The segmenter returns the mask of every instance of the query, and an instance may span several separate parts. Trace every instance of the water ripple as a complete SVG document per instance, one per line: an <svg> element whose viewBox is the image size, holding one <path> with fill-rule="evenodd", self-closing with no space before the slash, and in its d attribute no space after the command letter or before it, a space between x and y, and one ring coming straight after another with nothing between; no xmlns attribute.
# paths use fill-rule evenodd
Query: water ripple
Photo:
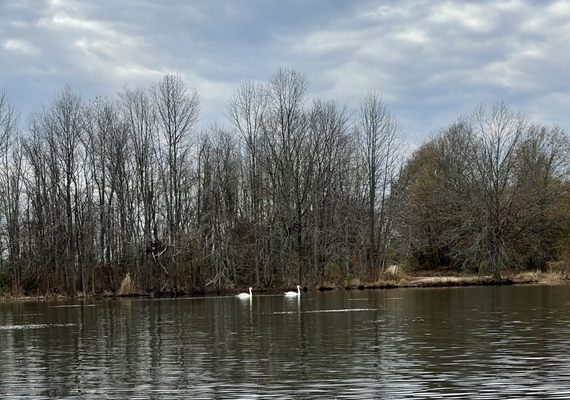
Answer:
<svg viewBox="0 0 570 400"><path fill-rule="evenodd" d="M557 399L570 398L570 309L570 291L563 287L490 287L428 290L382 290L357 292L366 297L350 299L354 292L307 293L295 302L283 301L282 296L258 296L245 304L230 297L157 300L129 299L96 302L93 307L68 310L43 303L19 305L0 304L0 398L21 399L125 399L314 399L466 399L526 398ZM346 308L347 302L358 300L360 308Z"/></svg>

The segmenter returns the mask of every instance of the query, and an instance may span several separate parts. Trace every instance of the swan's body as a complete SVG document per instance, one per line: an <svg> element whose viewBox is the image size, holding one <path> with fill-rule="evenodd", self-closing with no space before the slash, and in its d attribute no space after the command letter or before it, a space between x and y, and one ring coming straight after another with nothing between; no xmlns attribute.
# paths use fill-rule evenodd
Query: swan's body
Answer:
<svg viewBox="0 0 570 400"><path fill-rule="evenodd" d="M284 295L287 297L297 297L301 296L300 287L301 286L297 285L297 291L290 291L284 292Z"/></svg>
<svg viewBox="0 0 570 400"><path fill-rule="evenodd" d="M249 293L241 293L235 296L241 299L248 299L252 297L252 287L249 287Z"/></svg>

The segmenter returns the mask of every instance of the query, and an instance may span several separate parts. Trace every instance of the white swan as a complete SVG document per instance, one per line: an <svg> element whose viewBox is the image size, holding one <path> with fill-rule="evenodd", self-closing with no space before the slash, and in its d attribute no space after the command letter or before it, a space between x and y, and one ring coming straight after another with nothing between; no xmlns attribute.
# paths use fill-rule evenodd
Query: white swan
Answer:
<svg viewBox="0 0 570 400"><path fill-rule="evenodd" d="M297 292L293 291L290 291L284 292L284 295L287 297L297 297L301 296L300 287L301 286L297 285Z"/></svg>
<svg viewBox="0 0 570 400"><path fill-rule="evenodd" d="M249 287L249 293L240 293L237 295L235 296L241 299L247 299L252 297L252 287Z"/></svg>

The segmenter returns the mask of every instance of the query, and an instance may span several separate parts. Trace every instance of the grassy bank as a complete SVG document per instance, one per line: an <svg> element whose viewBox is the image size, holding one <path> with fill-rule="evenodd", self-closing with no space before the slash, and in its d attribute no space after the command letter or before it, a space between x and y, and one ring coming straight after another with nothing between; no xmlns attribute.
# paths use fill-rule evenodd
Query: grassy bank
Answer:
<svg viewBox="0 0 570 400"><path fill-rule="evenodd" d="M455 287L468 286L501 285L524 284L553 285L570 284L570 275L564 272L548 272L530 271L506 274L499 280L495 280L490 276L467 274L459 274L445 273L441 271L425 271L409 274L399 271L393 271L384 274L376 281L363 281L359 279L353 279L345 281L327 282L310 285L304 285L304 290L351 290L401 288ZM75 296L69 296L57 294L51 294L36 296L22 296L6 293L0 296L0 300L8 301L13 300L62 300L76 298L150 297L182 297L190 295L189 293L147 293L141 292L130 286L129 277L126 277L121 286L116 292L106 292L102 294L92 295L79 293ZM231 295L240 291L232 288L221 291L217 290L211 290L198 293L192 293L192 295ZM274 288L254 288L254 293L262 293L267 294L280 293L288 287L276 287Z"/></svg>
<svg viewBox="0 0 570 400"><path fill-rule="evenodd" d="M559 270L546 272L536 271L512 272L503 274L502 278L498 280L494 279L491 275L487 275L456 273L444 270L432 270L409 273L404 272L398 268L385 273L377 280L373 282L366 282L359 279L353 279L345 282L325 283L317 286L318 290L348 289L404 288L435 287L473 286L494 285L527 284L557 285L570 283L570 274L566 271Z"/></svg>

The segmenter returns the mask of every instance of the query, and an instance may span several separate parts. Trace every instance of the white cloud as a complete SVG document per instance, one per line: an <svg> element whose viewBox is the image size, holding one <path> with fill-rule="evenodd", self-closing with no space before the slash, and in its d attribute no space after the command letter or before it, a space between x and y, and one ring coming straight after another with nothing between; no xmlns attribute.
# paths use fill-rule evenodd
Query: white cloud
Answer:
<svg viewBox="0 0 570 400"><path fill-rule="evenodd" d="M386 101L401 113L404 129L416 132L423 130L424 135L450 121L441 121L438 116L454 114L458 116L483 101L506 100L528 112L532 112L532 104L536 102L537 113L544 114L542 104L559 92L570 92L566 71L570 58L569 46L570 40L570 3L562 1L540 5L527 1L485 2L473 3L453 2L435 3L418 0L411 5L399 2L389 6L378 6L371 2L368 8L362 7L352 16L345 16L313 31L290 37L290 54L303 59L302 65L315 66L306 71L312 79L330 81L323 93L330 97L357 99L369 89L376 89L382 92ZM326 57L327 66L325 71L319 70L322 57ZM556 118L564 120L567 128L570 124L570 116Z"/></svg>
<svg viewBox="0 0 570 400"><path fill-rule="evenodd" d="M413 28L411 29L400 32L395 33L394 36L397 39L403 42L416 45L427 45L430 41L429 37L423 30Z"/></svg>
<svg viewBox="0 0 570 400"><path fill-rule="evenodd" d="M341 51L349 51L354 49L367 38L366 32L358 31L326 31L318 31L310 34L302 38L297 42L293 42L291 50L294 52L304 53L323 54ZM296 41L292 37L286 40Z"/></svg>
<svg viewBox="0 0 570 400"><path fill-rule="evenodd" d="M410 15L410 9L401 3L396 6L392 6L382 5L377 7L373 6L367 9L362 10L356 15L358 19L365 19L380 20L391 21L395 19L399 19L406 18Z"/></svg>
<svg viewBox="0 0 570 400"><path fill-rule="evenodd" d="M2 42L2 46L5 50L26 55L36 55L40 53L40 49L36 47L27 41L22 39L7 39Z"/></svg>
<svg viewBox="0 0 570 400"><path fill-rule="evenodd" d="M430 14L429 20L438 24L447 25L452 25L457 24L470 31L477 32L487 32L494 28L496 15L493 8L487 3L474 4L464 3L457 3L445 2L434 7Z"/></svg>
<svg viewBox="0 0 570 400"><path fill-rule="evenodd" d="M547 7L547 11L552 14L559 16L570 16L570 4L568 1L564 0L560 0L551 4Z"/></svg>
<svg viewBox="0 0 570 400"><path fill-rule="evenodd" d="M189 87L199 90L204 120L223 120L226 103L242 78L266 79L278 65L291 67L305 74L310 82L310 95L336 99L353 107L370 88L380 91L388 105L400 119L404 131L425 136L483 101L505 100L527 112L535 112L569 129L567 66L570 62L570 3L566 1L537 2L522 0L464 2L417 0L405 2L370 0L355 2L318 2L318 10L314 3L295 0L287 7L256 0L240 3L227 0L221 2L173 0L166 6L158 0L134 0L123 5L111 0L88 2L76 0L53 0L42 2L29 1L0 3L0 54L7 55L0 64L0 82L22 98L21 104L29 103L31 97L45 101L66 82L88 97L93 94L112 95L125 85L151 85L168 72L181 73Z"/></svg>

